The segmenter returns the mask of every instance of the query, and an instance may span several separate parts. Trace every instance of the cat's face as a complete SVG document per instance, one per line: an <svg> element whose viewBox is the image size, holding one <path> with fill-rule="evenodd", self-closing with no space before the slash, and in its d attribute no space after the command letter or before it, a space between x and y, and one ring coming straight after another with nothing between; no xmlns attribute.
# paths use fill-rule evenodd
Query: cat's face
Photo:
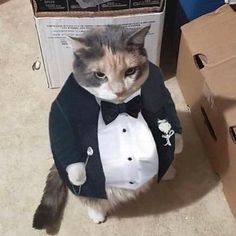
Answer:
<svg viewBox="0 0 236 236"><path fill-rule="evenodd" d="M138 90L148 77L149 70L147 56L144 47L144 43L145 37L149 30L150 26L145 27L137 30L129 30L119 26L107 26L103 28L96 28L86 33L83 37L70 39L70 43L73 48L75 57L73 67L74 76L78 84L95 96L101 99L116 103L122 102L133 93Z"/></svg>

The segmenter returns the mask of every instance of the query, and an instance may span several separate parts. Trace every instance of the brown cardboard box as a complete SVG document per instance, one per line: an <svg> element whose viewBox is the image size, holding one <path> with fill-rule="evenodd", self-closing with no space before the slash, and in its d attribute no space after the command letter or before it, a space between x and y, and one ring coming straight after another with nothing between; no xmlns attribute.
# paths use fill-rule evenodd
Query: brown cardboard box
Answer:
<svg viewBox="0 0 236 236"><path fill-rule="evenodd" d="M236 24L236 13L230 6L225 5L214 12L201 17L183 26L178 63L177 74L177 78L185 99L191 110L192 117L195 123L202 140L205 145L210 160L214 169L221 177L225 194L233 213L236 218Z"/></svg>

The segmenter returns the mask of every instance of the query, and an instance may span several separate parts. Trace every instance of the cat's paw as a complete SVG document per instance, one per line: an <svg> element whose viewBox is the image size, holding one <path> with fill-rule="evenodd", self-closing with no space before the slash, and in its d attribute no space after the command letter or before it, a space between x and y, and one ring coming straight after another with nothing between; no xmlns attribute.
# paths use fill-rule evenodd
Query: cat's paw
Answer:
<svg viewBox="0 0 236 236"><path fill-rule="evenodd" d="M162 180L170 180L174 179L174 178L176 174L176 169L171 165L167 171L162 178Z"/></svg>
<svg viewBox="0 0 236 236"><path fill-rule="evenodd" d="M93 208L88 207L88 212L89 218L93 220L93 222L99 224L105 222L106 218L106 215L100 211L97 210Z"/></svg>
<svg viewBox="0 0 236 236"><path fill-rule="evenodd" d="M85 164L80 162L81 163L75 163L67 166L66 170L68 174L68 177L70 181L73 185L79 186L84 184L86 181L86 175Z"/></svg>
<svg viewBox="0 0 236 236"><path fill-rule="evenodd" d="M181 153L183 149L183 139L182 134L175 133L175 149L174 153L177 154Z"/></svg>

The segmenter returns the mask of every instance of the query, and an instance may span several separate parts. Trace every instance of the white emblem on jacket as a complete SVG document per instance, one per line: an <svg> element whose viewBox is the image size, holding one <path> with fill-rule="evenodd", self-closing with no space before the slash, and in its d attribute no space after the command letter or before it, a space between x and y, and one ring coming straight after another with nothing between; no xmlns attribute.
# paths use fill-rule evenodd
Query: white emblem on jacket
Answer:
<svg viewBox="0 0 236 236"><path fill-rule="evenodd" d="M172 128L170 123L165 119L160 120L159 118L158 121L158 127L161 132L165 134L161 135L163 136L161 137L166 139L166 144L163 145L166 146L171 146L171 144L170 139L173 134L174 136L174 130L170 129Z"/></svg>

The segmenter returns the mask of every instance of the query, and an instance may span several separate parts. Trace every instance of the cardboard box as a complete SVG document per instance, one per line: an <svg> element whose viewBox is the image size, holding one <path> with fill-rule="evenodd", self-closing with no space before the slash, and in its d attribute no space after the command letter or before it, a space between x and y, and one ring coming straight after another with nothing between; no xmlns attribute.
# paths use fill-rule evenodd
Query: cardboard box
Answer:
<svg viewBox="0 0 236 236"><path fill-rule="evenodd" d="M78 0L68 0L67 3L68 1L67 7L67 11L95 11L95 12L99 10L98 8L99 7L95 5L90 7L84 8L83 8L78 4Z"/></svg>
<svg viewBox="0 0 236 236"><path fill-rule="evenodd" d="M162 2L161 0L130 0L130 8L148 7L159 6L163 3Z"/></svg>
<svg viewBox="0 0 236 236"><path fill-rule="evenodd" d="M50 88L58 88L62 86L72 71L73 53L66 40L66 36L79 36L83 32L94 26L100 25L117 24L123 25L129 27L135 28L150 24L151 28L149 33L146 38L145 45L147 49L149 60L154 63L159 64L163 28L165 11L165 7L159 8L160 7L130 9L115 11L93 12L85 12L87 11L79 12L45 12L37 11L37 5L34 0L33 3L35 17L35 21L45 69L49 89Z"/></svg>
<svg viewBox="0 0 236 236"><path fill-rule="evenodd" d="M113 0L115 1L107 0L32 0L32 2L34 6L35 12L49 12L56 11L54 12L63 11L61 12L68 11L92 11L117 10L121 10L131 8L155 7L157 7L162 8L164 0Z"/></svg>
<svg viewBox="0 0 236 236"><path fill-rule="evenodd" d="M219 174L222 180L224 192L234 215L236 216L236 119L236 46L235 42L236 34L236 29L235 25L236 19L236 13L228 4L224 6L183 26L178 62L177 73L177 78L185 99L191 110L192 117L195 124L208 153L209 158L215 171Z"/></svg>
<svg viewBox="0 0 236 236"><path fill-rule="evenodd" d="M225 3L232 4L236 4L236 0L225 0Z"/></svg>
<svg viewBox="0 0 236 236"><path fill-rule="evenodd" d="M98 6L94 5L96 6L86 8L82 8L78 3L76 0L34 0L32 2L34 6L35 11L38 12L50 12L57 11L55 12L62 11L98 11Z"/></svg>
<svg viewBox="0 0 236 236"><path fill-rule="evenodd" d="M118 1L110 1L106 3L100 4L99 7L100 11L113 10L119 10L131 8L130 7L129 1L125 0L120 0Z"/></svg>
<svg viewBox="0 0 236 236"><path fill-rule="evenodd" d="M103 3L109 2L111 0L76 0L82 8L84 8L96 6Z"/></svg>

